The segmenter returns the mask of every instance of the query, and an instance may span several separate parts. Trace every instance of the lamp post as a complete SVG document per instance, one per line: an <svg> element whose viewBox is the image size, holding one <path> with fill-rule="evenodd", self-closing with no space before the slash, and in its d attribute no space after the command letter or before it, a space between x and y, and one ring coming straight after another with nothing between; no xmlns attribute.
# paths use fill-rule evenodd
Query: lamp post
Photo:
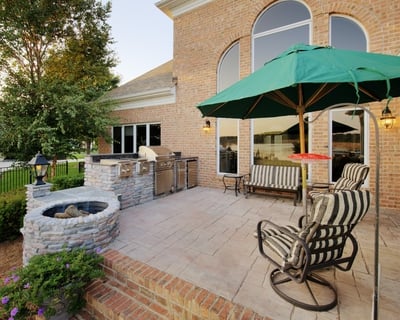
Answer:
<svg viewBox="0 0 400 320"><path fill-rule="evenodd" d="M42 178L46 175L48 166L49 166L49 163L45 157L39 152L31 159L31 160L28 164L31 166L33 174L35 177L36 181L35 185L44 185L45 183Z"/></svg>

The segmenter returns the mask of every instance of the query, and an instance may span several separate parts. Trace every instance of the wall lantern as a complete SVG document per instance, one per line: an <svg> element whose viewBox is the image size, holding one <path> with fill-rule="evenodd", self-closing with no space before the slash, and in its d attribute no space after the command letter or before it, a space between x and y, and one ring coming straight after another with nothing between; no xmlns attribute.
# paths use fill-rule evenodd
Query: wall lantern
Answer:
<svg viewBox="0 0 400 320"><path fill-rule="evenodd" d="M209 132L211 127L211 124L209 120L206 120L204 125L203 127L203 131L205 132Z"/></svg>
<svg viewBox="0 0 400 320"><path fill-rule="evenodd" d="M45 157L39 152L31 160L28 164L31 166L33 175L35 176L36 180L35 186L36 185L44 185L45 183L43 180L44 176L46 175L49 164L49 163Z"/></svg>
<svg viewBox="0 0 400 320"><path fill-rule="evenodd" d="M382 126L388 129L393 127L394 121L396 117L392 115L391 111L387 103L386 107L382 110L381 118L380 119Z"/></svg>

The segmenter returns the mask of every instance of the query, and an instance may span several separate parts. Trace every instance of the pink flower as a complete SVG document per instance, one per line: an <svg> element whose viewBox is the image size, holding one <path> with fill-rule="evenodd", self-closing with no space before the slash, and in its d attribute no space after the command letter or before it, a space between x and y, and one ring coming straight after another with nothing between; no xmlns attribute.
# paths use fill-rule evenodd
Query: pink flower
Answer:
<svg viewBox="0 0 400 320"><path fill-rule="evenodd" d="M12 309L10 313L11 317L14 317L18 312L18 308L16 307Z"/></svg>
<svg viewBox="0 0 400 320"><path fill-rule="evenodd" d="M4 296L1 300L1 302L3 305L8 303L9 301L9 300L8 296Z"/></svg>
<svg viewBox="0 0 400 320"><path fill-rule="evenodd" d="M44 314L44 308L39 308L38 311L38 316L43 316Z"/></svg>

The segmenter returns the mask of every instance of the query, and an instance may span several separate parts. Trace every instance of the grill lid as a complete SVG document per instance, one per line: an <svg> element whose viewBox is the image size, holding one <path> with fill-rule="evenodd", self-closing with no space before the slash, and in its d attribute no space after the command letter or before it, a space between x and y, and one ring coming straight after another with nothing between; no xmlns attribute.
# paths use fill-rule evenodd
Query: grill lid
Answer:
<svg viewBox="0 0 400 320"><path fill-rule="evenodd" d="M138 152L140 157L143 157L150 161L156 161L159 157L160 159L162 158L167 159L175 156L175 154L169 149L165 147L161 146L140 146L139 148L139 152Z"/></svg>

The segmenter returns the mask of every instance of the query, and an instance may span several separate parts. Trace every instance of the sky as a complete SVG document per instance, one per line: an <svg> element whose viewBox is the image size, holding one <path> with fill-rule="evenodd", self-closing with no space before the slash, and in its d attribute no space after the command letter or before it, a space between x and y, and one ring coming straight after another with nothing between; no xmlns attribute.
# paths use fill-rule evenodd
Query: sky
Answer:
<svg viewBox="0 0 400 320"><path fill-rule="evenodd" d="M173 49L173 23L171 19L155 6L156 0L112 0L112 10L109 22L112 28L112 36L115 43L112 47L119 62L114 71L121 78L121 85L172 59Z"/></svg>

